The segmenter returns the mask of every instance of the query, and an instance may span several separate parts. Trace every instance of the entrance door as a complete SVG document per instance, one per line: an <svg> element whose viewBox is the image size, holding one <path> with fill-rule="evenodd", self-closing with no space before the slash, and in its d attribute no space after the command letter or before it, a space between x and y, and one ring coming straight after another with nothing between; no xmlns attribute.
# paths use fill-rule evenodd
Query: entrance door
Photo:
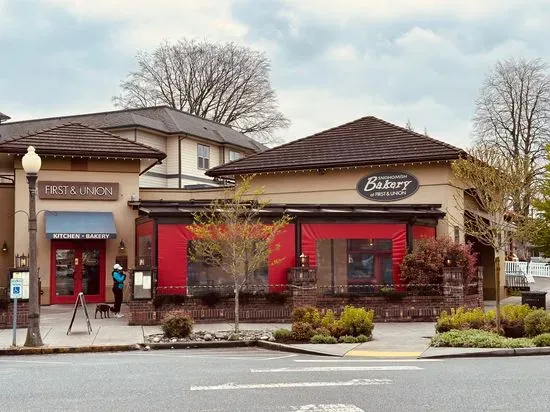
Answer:
<svg viewBox="0 0 550 412"><path fill-rule="evenodd" d="M76 297L80 292L84 293L87 302L99 303L104 301L105 287L105 241L99 241L90 242L84 241L52 241L51 272L51 300L52 304L74 303Z"/></svg>

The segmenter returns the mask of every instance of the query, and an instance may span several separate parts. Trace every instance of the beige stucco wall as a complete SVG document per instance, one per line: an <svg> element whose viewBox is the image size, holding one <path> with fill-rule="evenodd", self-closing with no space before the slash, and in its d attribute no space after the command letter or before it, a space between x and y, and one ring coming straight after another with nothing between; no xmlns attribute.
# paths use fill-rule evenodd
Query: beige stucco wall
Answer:
<svg viewBox="0 0 550 412"><path fill-rule="evenodd" d="M225 189L220 187L220 188L194 190L180 190L178 189L174 190L159 188L140 188L139 199L145 201L165 200L176 201L205 200L211 200L220 198L224 196Z"/></svg>
<svg viewBox="0 0 550 412"><path fill-rule="evenodd" d="M418 179L420 186L416 193L407 198L386 204L441 204L441 210L447 214L446 218L440 221L438 228L438 235L454 236L454 226L463 227L463 189L457 186L452 180L452 174L449 163L442 162L423 165L396 166L390 167L362 167L350 169L330 170L322 173L314 172L297 172L257 175L253 182L253 189L263 188L265 198L274 203L321 204L384 204L384 202L377 202L361 197L356 188L357 184L364 176L373 173L391 170L404 171L413 175ZM461 242L465 238L461 230Z"/></svg>
<svg viewBox="0 0 550 412"><path fill-rule="evenodd" d="M88 171L72 171L70 159L56 159L44 158L38 180L62 181L101 182L119 182L119 199L115 201L42 200L37 198L36 209L39 213L37 217L37 264L40 269L40 275L44 292L42 303L47 305L50 301L50 241L45 238L45 229L44 214L38 211L95 211L113 212L117 233L117 239L106 241L106 301L112 301L110 269L118 253L118 246L121 239L125 242L129 265L133 267L134 257L134 224L137 213L129 208L127 203L133 193L139 193L139 161L107 160L90 160L88 164ZM15 162L15 210L28 211L28 187L25 174L21 167L20 161ZM23 253L28 254L28 227L27 216L23 213L16 213L14 227L15 231L13 252L19 254Z"/></svg>
<svg viewBox="0 0 550 412"><path fill-rule="evenodd" d="M8 247L8 252L3 252L0 250L0 287L8 287L8 269L13 266L14 257L14 223L15 189L14 185L0 185L0 203L2 219L0 219L0 248L1 248L5 240Z"/></svg>

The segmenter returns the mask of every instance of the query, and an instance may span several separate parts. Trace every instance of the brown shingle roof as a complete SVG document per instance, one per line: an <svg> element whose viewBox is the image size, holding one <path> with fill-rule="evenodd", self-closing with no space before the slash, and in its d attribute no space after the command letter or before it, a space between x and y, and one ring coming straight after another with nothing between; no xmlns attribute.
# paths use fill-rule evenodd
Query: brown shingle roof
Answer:
<svg viewBox="0 0 550 412"><path fill-rule="evenodd" d="M303 170L324 168L419 162L424 161L453 160L466 153L463 150L426 136L392 124L372 116L368 116L268 150L210 169L206 174L210 176L226 176L251 173L274 171Z"/></svg>
<svg viewBox="0 0 550 412"><path fill-rule="evenodd" d="M149 107L102 112L31 120L2 123L0 127L0 141L33 133L43 129L50 128L69 123L81 123L101 129L113 130L119 128L140 127L168 134L187 134L222 144L230 144L257 152L266 149L266 147L247 136L227 126L166 106Z"/></svg>
<svg viewBox="0 0 550 412"><path fill-rule="evenodd" d="M106 131L78 123L68 123L12 139L0 141L0 153L25 154L28 146L34 146L39 155L53 155L87 157L92 157L128 159L156 159L161 160L165 158L166 154L149 146L120 137Z"/></svg>

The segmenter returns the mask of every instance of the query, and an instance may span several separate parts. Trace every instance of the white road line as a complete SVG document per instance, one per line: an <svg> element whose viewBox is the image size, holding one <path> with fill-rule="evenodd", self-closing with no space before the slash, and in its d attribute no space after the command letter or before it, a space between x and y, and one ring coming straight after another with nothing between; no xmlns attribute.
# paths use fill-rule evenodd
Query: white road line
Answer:
<svg viewBox="0 0 550 412"><path fill-rule="evenodd" d="M424 369L416 366L407 366L397 365L395 366L389 365L387 366L345 366L323 367L314 367L292 368L284 368L262 369L251 369L251 373L261 373L300 372L322 372L345 371L395 371L418 370L422 370Z"/></svg>
<svg viewBox="0 0 550 412"><path fill-rule="evenodd" d="M354 379L349 381L319 382L298 382L288 383L246 384L242 384L228 383L220 385L206 386L191 386L189 391L229 390L248 389L263 389L286 388L322 387L349 386L387 385L393 381L389 379Z"/></svg>
<svg viewBox="0 0 550 412"><path fill-rule="evenodd" d="M201 359L224 360L246 360L257 361L274 360L291 357L297 355L284 355L280 357L271 357L271 358L252 356L208 356L200 354L191 355L193 354L186 355L174 353L160 353L148 352L146 356L142 353L135 353L131 355L136 356L160 357L167 358L178 358Z"/></svg>
<svg viewBox="0 0 550 412"><path fill-rule="evenodd" d="M293 362L304 363L382 363L421 362L444 362L444 359L406 359L398 358L394 359L389 358L385 359L327 359L297 359Z"/></svg>
<svg viewBox="0 0 550 412"><path fill-rule="evenodd" d="M291 407L291 411L302 412L360 412L364 412L364 410L360 408L355 405L349 404L320 404L314 405L304 405L300 407Z"/></svg>
<svg viewBox="0 0 550 412"><path fill-rule="evenodd" d="M4 359L0 359L0 363L17 363L38 364L42 364L63 365L71 365L74 363L72 362L52 361L48 361L28 360L20 360Z"/></svg>

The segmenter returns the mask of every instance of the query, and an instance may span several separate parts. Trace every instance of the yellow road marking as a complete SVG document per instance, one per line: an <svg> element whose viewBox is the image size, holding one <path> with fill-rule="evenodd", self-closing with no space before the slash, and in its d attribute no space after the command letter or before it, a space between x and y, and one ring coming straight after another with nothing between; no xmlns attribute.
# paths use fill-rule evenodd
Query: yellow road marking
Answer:
<svg viewBox="0 0 550 412"><path fill-rule="evenodd" d="M353 350L345 354L345 356L376 357L416 357L420 356L423 352L402 352L380 351L371 351L357 350Z"/></svg>

